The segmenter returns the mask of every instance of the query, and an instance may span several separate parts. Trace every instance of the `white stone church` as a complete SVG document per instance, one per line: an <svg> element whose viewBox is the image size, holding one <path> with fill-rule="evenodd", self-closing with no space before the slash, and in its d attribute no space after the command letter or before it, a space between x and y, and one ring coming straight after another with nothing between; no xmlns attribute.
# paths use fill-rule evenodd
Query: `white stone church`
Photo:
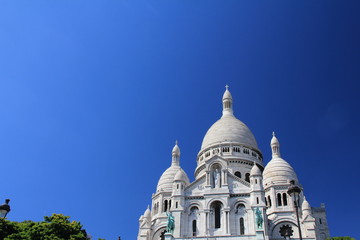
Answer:
<svg viewBox="0 0 360 240"><path fill-rule="evenodd" d="M222 100L223 106L222 117L211 126L204 137L201 148L197 156L197 166L195 172L195 181L190 183L188 176L180 166L180 150L177 142L172 151L172 158L170 167L164 172L160 178L155 192L152 196L152 204L139 219L140 226L137 240L187 239L248 240L300 239L300 233L303 240L318 239L323 240L329 237L329 232L326 218L325 205L315 208L310 206L303 193L303 189L294 170L287 161L280 156L280 144L274 133L271 141L272 157L265 167L262 154L252 133L248 127L234 116L232 107L233 103L232 97L227 86ZM297 215L294 198L287 193L289 187L296 184L300 189ZM173 232L165 232L170 212L174 218L175 226ZM284 231L291 232L284 235Z"/></svg>

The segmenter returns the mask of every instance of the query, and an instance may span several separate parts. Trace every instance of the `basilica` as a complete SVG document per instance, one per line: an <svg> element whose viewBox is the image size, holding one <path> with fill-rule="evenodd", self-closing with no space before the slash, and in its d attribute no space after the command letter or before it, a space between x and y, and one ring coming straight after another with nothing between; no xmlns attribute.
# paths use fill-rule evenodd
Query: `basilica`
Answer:
<svg viewBox="0 0 360 240"><path fill-rule="evenodd" d="M274 133L270 142L272 153L271 159L265 166L262 154L257 144L255 137L248 127L233 114L233 97L227 87L222 99L223 110L221 118L210 127L203 139L201 147L196 159L195 180L191 183L187 175L180 165L180 149L177 142L172 150L170 165L160 177L156 190L153 194L151 207L147 208L139 220L139 227L138 240L181 240L185 239L248 240L302 239L310 240L315 239L324 240L329 237L325 208L323 204L319 207L311 207L304 194L303 188L293 168L280 154L280 143ZM173 225L169 229L170 219ZM264 159L270 159L269 155Z"/></svg>

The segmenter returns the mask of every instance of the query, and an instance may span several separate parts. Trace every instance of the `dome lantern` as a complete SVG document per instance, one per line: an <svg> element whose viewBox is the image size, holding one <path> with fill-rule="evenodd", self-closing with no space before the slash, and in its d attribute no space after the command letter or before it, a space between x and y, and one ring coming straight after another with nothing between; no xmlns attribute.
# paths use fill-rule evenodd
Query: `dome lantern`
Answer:
<svg viewBox="0 0 360 240"><path fill-rule="evenodd" d="M280 157L280 144L278 140L275 135L275 132L272 133L273 136L271 140L271 144L272 154L273 157Z"/></svg>
<svg viewBox="0 0 360 240"><path fill-rule="evenodd" d="M232 96L229 90L228 89L229 87L230 86L226 85L226 89L223 95L223 100L222 98L223 106L223 116L229 115L233 115L232 102Z"/></svg>
<svg viewBox="0 0 360 240"><path fill-rule="evenodd" d="M180 149L178 145L178 141L176 139L175 145L172 150L172 164L179 165L180 159Z"/></svg>

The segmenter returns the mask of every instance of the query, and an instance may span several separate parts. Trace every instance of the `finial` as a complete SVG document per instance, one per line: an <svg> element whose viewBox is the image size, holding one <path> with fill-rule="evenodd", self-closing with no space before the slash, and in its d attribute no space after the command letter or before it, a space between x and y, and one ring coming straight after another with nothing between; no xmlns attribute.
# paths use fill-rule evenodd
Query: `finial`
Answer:
<svg viewBox="0 0 360 240"><path fill-rule="evenodd" d="M227 91L229 87L229 86L227 84L225 87Z"/></svg>
<svg viewBox="0 0 360 240"><path fill-rule="evenodd" d="M275 136L275 132L273 130L272 135L274 138Z"/></svg>
<svg viewBox="0 0 360 240"><path fill-rule="evenodd" d="M178 140L176 140L175 143L175 145L178 145Z"/></svg>

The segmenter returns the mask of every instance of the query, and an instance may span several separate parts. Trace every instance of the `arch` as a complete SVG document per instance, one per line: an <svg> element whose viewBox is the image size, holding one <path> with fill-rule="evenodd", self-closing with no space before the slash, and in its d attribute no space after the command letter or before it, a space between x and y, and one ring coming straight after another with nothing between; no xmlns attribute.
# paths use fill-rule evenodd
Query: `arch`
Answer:
<svg viewBox="0 0 360 240"><path fill-rule="evenodd" d="M245 176L245 181L250 183L250 173L246 173Z"/></svg>
<svg viewBox="0 0 360 240"><path fill-rule="evenodd" d="M246 213L247 212L246 207L243 203L239 203L236 207L235 214L237 214L241 216L244 216Z"/></svg>
<svg viewBox="0 0 360 240"><path fill-rule="evenodd" d="M166 227L160 227L159 229L155 230L153 235L151 239L158 240L162 240L164 239L164 235L166 231Z"/></svg>
<svg viewBox="0 0 360 240"><path fill-rule="evenodd" d="M211 204L211 208L210 208L213 213L213 225L215 229L217 229L221 228L221 218L223 206L224 206L222 202L220 201L215 201Z"/></svg>
<svg viewBox="0 0 360 240"><path fill-rule="evenodd" d="M196 206L192 206L190 209L190 214L193 214L198 212L199 210L200 209Z"/></svg>
<svg viewBox="0 0 360 240"><path fill-rule="evenodd" d="M202 202L197 201L190 203L190 204L187 208L187 209L189 213L192 207L196 207L200 210L198 211L203 211L203 207L201 203Z"/></svg>
<svg viewBox="0 0 360 240"><path fill-rule="evenodd" d="M217 161L212 162L208 167L208 170L212 170L216 168L218 168L222 169L226 168L222 162L217 160Z"/></svg>
<svg viewBox="0 0 360 240"><path fill-rule="evenodd" d="M233 174L236 176L240 178L241 178L241 172L237 171Z"/></svg>
<svg viewBox="0 0 360 240"><path fill-rule="evenodd" d="M277 193L277 204L278 206L282 206L282 197L281 193Z"/></svg>
<svg viewBox="0 0 360 240"><path fill-rule="evenodd" d="M207 209L211 209L212 205L217 202L221 202L219 203L223 206L227 206L223 200L221 199L214 199L207 204Z"/></svg>
<svg viewBox="0 0 360 240"><path fill-rule="evenodd" d="M296 223L295 223L294 219L288 218L284 218L276 220L275 219L273 226L270 230L271 234L272 237L273 235L273 238L284 238L280 235L279 231L281 226L284 225L289 225L293 227L293 229L297 229L298 228ZM292 238L298 238L298 231L294 231L293 234Z"/></svg>
<svg viewBox="0 0 360 240"><path fill-rule="evenodd" d="M237 199L237 201L233 203L232 204L230 207L232 210L236 211L236 210L241 204L245 206L245 209L248 209L249 203L247 200L243 199Z"/></svg>

